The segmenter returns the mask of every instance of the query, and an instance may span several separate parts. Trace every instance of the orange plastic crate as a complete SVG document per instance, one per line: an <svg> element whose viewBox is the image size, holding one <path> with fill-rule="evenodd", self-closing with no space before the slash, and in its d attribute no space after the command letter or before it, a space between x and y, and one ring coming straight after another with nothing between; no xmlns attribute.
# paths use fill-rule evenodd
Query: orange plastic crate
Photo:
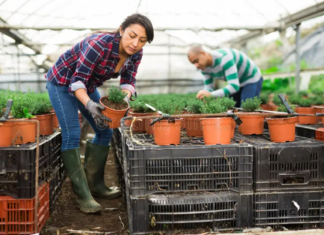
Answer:
<svg viewBox="0 0 324 235"><path fill-rule="evenodd" d="M31 199L16 199L12 197L8 196L0 196L0 234L13 235L31 234L35 233L35 198ZM38 199L38 233L49 218L49 183L45 183L39 188Z"/></svg>
<svg viewBox="0 0 324 235"><path fill-rule="evenodd" d="M316 129L315 139L320 141L324 141L324 128L320 128Z"/></svg>

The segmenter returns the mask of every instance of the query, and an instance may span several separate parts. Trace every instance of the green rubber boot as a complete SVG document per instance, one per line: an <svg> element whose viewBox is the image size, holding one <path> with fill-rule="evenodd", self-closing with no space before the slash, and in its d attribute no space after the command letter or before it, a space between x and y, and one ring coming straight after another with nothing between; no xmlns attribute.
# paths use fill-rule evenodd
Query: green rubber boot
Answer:
<svg viewBox="0 0 324 235"><path fill-rule="evenodd" d="M122 195L121 190L117 189L110 188L105 185L104 178L104 172L110 146L105 146L94 144L87 140L86 146L84 167L88 182L89 187L92 195L100 197L105 198L111 199L116 198Z"/></svg>
<svg viewBox="0 0 324 235"><path fill-rule="evenodd" d="M102 209L101 205L96 202L93 198L91 194L87 183L87 179L84 171L82 167L81 162L79 148L74 149L70 149L62 152L61 154L64 165L66 172L72 183L72 187L74 192L77 196L77 203L80 210L84 213L96 213L101 211Z"/></svg>

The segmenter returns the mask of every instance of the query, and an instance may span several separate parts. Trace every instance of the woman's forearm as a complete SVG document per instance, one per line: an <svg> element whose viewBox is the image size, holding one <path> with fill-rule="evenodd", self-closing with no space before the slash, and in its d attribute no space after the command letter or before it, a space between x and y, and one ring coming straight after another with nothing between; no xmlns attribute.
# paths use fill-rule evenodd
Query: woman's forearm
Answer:
<svg viewBox="0 0 324 235"><path fill-rule="evenodd" d="M85 106L87 105L87 103L90 99L90 98L87 93L85 89L79 89L74 92L74 93L78 100Z"/></svg>
<svg viewBox="0 0 324 235"><path fill-rule="evenodd" d="M126 89L122 89L123 92L127 93L127 95L130 99L132 94L133 93L130 93L132 92Z"/></svg>

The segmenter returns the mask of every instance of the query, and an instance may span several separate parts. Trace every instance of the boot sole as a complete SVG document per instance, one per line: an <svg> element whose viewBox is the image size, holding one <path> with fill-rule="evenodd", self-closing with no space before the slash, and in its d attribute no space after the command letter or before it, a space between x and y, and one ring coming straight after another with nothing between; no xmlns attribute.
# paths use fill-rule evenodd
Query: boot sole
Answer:
<svg viewBox="0 0 324 235"><path fill-rule="evenodd" d="M94 193L90 193L93 195L91 196L107 199L114 199L122 196L122 193L115 195L105 196L98 194Z"/></svg>
<svg viewBox="0 0 324 235"><path fill-rule="evenodd" d="M78 207L80 210L82 212L86 214L91 214L98 213L102 211L102 209L95 209L97 210L91 209L84 209L78 205Z"/></svg>

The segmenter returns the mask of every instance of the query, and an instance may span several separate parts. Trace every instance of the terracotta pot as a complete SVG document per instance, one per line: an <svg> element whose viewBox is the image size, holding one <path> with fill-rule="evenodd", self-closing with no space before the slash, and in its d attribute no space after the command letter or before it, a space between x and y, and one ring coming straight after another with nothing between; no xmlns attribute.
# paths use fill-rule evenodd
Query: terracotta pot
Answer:
<svg viewBox="0 0 324 235"><path fill-rule="evenodd" d="M293 141L295 140L295 125L297 121L297 117L288 117L286 118L267 118L266 121L267 121L270 134L270 138L272 142L279 142L277 143Z"/></svg>
<svg viewBox="0 0 324 235"><path fill-rule="evenodd" d="M173 144L176 145L180 144L181 125L183 120L184 119L175 119L174 122L167 120L163 120L156 122L153 126L154 140L157 145L169 145Z"/></svg>
<svg viewBox="0 0 324 235"><path fill-rule="evenodd" d="M59 128L59 122L56 114L54 111L53 115L54 113L53 120L53 128L55 129Z"/></svg>
<svg viewBox="0 0 324 235"><path fill-rule="evenodd" d="M148 130L150 122L150 119L144 119L142 120L135 120L133 123L132 131L136 133L143 133L147 131L145 130ZM136 113L132 111L129 112L130 116L132 116L140 119L142 117L147 116L151 116L155 114L153 113ZM132 120L131 121L132 123Z"/></svg>
<svg viewBox="0 0 324 235"><path fill-rule="evenodd" d="M105 108L102 112L104 115L112 120L112 122L106 122L109 124L110 128L114 129L115 128L120 127L120 120L124 117L126 112L129 108L129 107L123 110L118 110L112 109L106 106L102 103L102 99L107 97L101 97L99 101L101 105L103 105Z"/></svg>
<svg viewBox="0 0 324 235"><path fill-rule="evenodd" d="M232 118L232 127L231 138L233 138L235 134L235 130L236 124L235 120Z"/></svg>
<svg viewBox="0 0 324 235"><path fill-rule="evenodd" d="M181 125L181 130L185 130L186 128L186 121L184 120ZM181 114L188 114L188 111L184 110L186 111L181 112Z"/></svg>
<svg viewBox="0 0 324 235"><path fill-rule="evenodd" d="M186 132L189 137L202 137L203 135L203 130L200 122L200 118L196 118L195 117L191 118L185 118L185 120L184 120Z"/></svg>
<svg viewBox="0 0 324 235"><path fill-rule="evenodd" d="M78 110L78 114L80 127L82 127L82 120L83 116L81 112L79 111Z"/></svg>
<svg viewBox="0 0 324 235"><path fill-rule="evenodd" d="M324 106L320 105L316 105L316 106L320 106L323 107L323 108L313 108L315 109L315 113L321 113L324 109L324 107ZM316 120L318 121L315 121L319 124L323 123L322 122L322 117L317 117Z"/></svg>
<svg viewBox="0 0 324 235"><path fill-rule="evenodd" d="M231 140L233 123L232 122L233 119L230 117L222 117L218 118L203 118L199 120L201 120L201 124L203 128L203 136L205 144L206 145L226 144L230 144Z"/></svg>
<svg viewBox="0 0 324 235"><path fill-rule="evenodd" d="M316 124L317 118L316 116L312 117L304 116L298 116L297 119L297 123L302 124L312 124L312 125ZM296 107L295 112L301 114L315 114L315 108L311 107Z"/></svg>
<svg viewBox="0 0 324 235"><path fill-rule="evenodd" d="M0 147L7 147L11 146L13 142L12 139L12 131L14 124L14 122L0 122Z"/></svg>
<svg viewBox="0 0 324 235"><path fill-rule="evenodd" d="M147 129L146 128L146 133L152 135L154 134L154 130L153 126L150 125L150 122L151 124L153 120L151 119L149 119L149 125Z"/></svg>
<svg viewBox="0 0 324 235"><path fill-rule="evenodd" d="M239 115L240 120L241 118L242 123L243 124L239 125L239 132L243 134L244 135L250 135L254 134L259 135L263 134L264 126L264 117L255 115Z"/></svg>
<svg viewBox="0 0 324 235"><path fill-rule="evenodd" d="M53 126L53 120L54 114L52 113L48 113L50 114L36 115L36 119L39 121L40 131L40 135L49 135L53 134L54 131ZM35 131L37 131L37 127L35 127Z"/></svg>
<svg viewBox="0 0 324 235"><path fill-rule="evenodd" d="M36 123L30 122L22 122L25 120L29 120L27 119L15 119L17 120L21 120L21 122L14 122L14 124L12 130L12 140L15 145L19 145L28 143L32 143L36 141Z"/></svg>
<svg viewBox="0 0 324 235"><path fill-rule="evenodd" d="M269 103L271 104L262 104L261 107L263 110L274 111L276 110L278 106L274 105L276 104Z"/></svg>

